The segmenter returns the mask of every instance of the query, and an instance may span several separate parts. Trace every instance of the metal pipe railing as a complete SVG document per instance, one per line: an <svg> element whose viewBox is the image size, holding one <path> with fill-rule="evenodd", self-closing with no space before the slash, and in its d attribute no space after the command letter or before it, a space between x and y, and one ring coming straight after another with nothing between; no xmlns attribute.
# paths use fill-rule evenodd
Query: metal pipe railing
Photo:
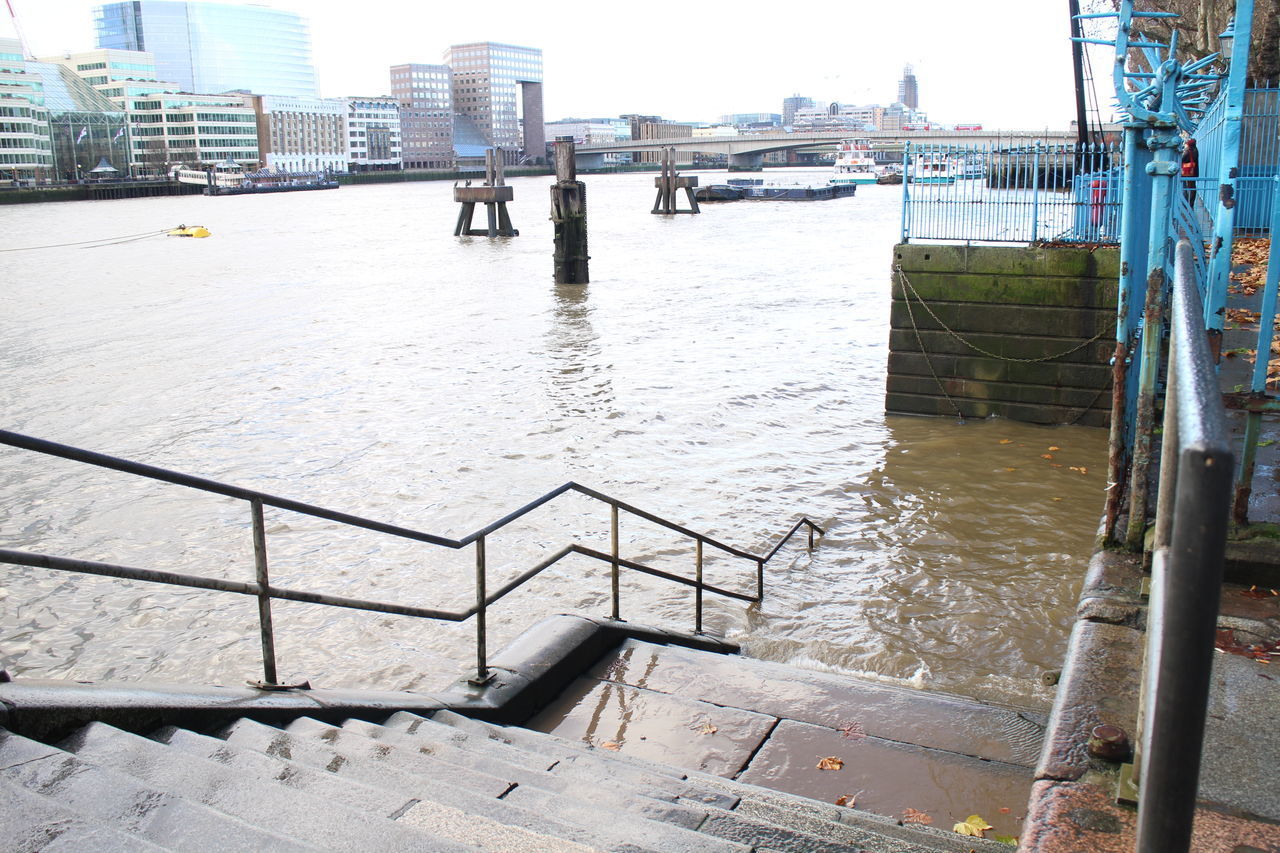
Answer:
<svg viewBox="0 0 1280 853"><path fill-rule="evenodd" d="M246 501L250 505L256 576L255 584L4 549L0 549L0 562L255 596L258 600L265 686L277 685L277 673L271 600L277 599L454 622L476 617L476 673L473 683L482 684L491 678L487 662L487 609L565 557L575 553L611 565L612 618L620 619L620 572L622 568L695 588L695 628L702 631L704 591L746 602L758 602L763 596L763 568L802 527L807 527L809 550L814 546L814 535L825 531L807 517L801 517L764 557L721 542L605 494L573 482L565 483L492 523L460 539L444 537L214 481L0 429L0 444L15 447ZM273 587L269 580L266 532L262 509L267 506L454 550L475 545L475 598L472 607L456 612ZM610 506L610 554L580 545L568 545L491 593L487 590L486 537L571 490ZM691 579L623 558L620 554L619 515L622 511L694 540L697 560L696 577ZM709 545L731 556L756 562L756 592L754 596L707 584L703 578L703 546Z"/></svg>
<svg viewBox="0 0 1280 853"><path fill-rule="evenodd" d="M1210 684L1232 484L1232 456L1218 381L1207 342L1200 297L1194 279L1192 247L1185 239L1177 245L1173 286L1165 430L1163 435L1161 488L1156 513L1156 548L1153 554L1138 771L1140 789L1137 844L1138 853L1159 853L1189 849Z"/></svg>

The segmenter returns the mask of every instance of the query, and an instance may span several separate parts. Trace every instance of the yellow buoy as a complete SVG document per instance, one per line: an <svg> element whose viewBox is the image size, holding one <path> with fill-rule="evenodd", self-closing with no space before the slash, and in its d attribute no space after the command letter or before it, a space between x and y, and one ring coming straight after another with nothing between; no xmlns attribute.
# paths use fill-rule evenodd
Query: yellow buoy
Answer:
<svg viewBox="0 0 1280 853"><path fill-rule="evenodd" d="M201 238L211 236L211 232L202 226L190 226L180 225L176 228L168 232L168 236L189 237L197 237Z"/></svg>

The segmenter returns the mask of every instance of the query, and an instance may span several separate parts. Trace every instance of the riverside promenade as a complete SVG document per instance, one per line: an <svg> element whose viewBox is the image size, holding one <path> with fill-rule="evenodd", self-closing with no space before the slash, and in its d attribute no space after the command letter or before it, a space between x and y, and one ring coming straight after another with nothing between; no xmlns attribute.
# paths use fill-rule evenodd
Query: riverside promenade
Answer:
<svg viewBox="0 0 1280 853"><path fill-rule="evenodd" d="M1020 849L1057 853L1061 851L1130 851L1135 849L1136 791L1121 780L1138 736L1148 612L1147 579L1140 555L1102 550L1095 554L1088 569L1033 788ZM1280 425L1264 418L1247 528L1233 530L1226 557L1206 731L1203 746L1192 849L1206 853L1276 853L1280 848L1280 619L1280 505L1276 485L1280 470ZM1258 295L1233 286L1224 338L1220 382L1224 393L1247 387L1252 366L1244 350L1256 344L1256 327L1249 328L1247 311L1256 310ZM1243 413L1230 412L1229 423L1234 439L1243 433ZM1091 735L1098 726L1116 727L1108 742ZM1237 281L1250 268L1237 265Z"/></svg>

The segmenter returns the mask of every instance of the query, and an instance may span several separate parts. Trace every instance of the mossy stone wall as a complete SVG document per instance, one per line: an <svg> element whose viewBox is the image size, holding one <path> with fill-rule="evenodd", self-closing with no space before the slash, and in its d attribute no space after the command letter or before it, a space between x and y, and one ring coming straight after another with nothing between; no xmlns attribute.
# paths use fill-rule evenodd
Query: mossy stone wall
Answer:
<svg viewBox="0 0 1280 853"><path fill-rule="evenodd" d="M974 418L997 416L1034 423L1106 426L1109 420L1111 373L1109 361L1113 353L1119 254L1114 248L988 247L903 244L895 248L886 410L891 413L944 416Z"/></svg>

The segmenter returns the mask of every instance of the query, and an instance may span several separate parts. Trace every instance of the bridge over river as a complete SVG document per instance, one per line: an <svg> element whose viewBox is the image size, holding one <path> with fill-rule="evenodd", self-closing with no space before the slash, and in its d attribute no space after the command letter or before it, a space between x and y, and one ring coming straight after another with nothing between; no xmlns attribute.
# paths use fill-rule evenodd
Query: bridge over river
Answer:
<svg viewBox="0 0 1280 853"><path fill-rule="evenodd" d="M655 140L628 140L579 146L576 151L578 166L582 168L600 167L605 164L604 156L611 153L657 151L667 148L676 148L678 158L680 152L727 155L730 168L750 169L759 168L766 153L785 150L799 150L831 146L854 136L869 140L875 149L898 150L907 142L941 145L963 145L1024 146L1039 142L1050 144L1072 144L1077 140L1074 129L1058 130L1040 130L984 131L871 131L854 134L847 130L798 133L781 132L735 136L696 137Z"/></svg>

